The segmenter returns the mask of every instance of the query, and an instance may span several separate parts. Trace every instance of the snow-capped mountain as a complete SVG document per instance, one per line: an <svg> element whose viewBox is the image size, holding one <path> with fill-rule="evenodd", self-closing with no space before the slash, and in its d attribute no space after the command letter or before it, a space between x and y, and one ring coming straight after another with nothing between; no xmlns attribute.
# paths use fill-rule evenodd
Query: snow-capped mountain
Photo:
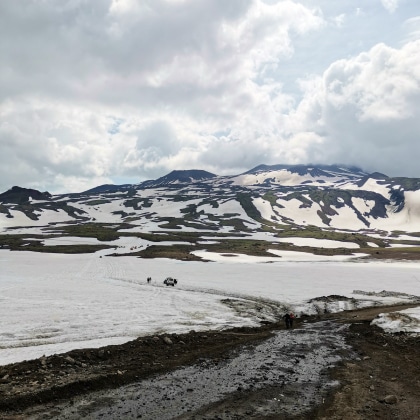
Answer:
<svg viewBox="0 0 420 420"><path fill-rule="evenodd" d="M260 165L236 177L236 182L242 185L249 185L274 184L286 186L309 185L338 186L344 183L357 181L369 175L360 169L355 167L350 168L340 167L333 165L320 165L316 166L298 165L291 166L289 165Z"/></svg>
<svg viewBox="0 0 420 420"><path fill-rule="evenodd" d="M123 223L143 227L146 231L162 229L186 229L203 231L246 232L268 229L279 231L285 228L306 228L312 226L322 229L350 230L355 231L363 230L420 232L420 179L406 178L391 178L379 173L369 174L358 168L333 165L260 165L242 174L231 176L219 176L202 170L175 171L158 179L131 185L103 185L78 194L55 195L14 187L0 195L0 228L31 225L44 226L53 223L87 223Z"/></svg>

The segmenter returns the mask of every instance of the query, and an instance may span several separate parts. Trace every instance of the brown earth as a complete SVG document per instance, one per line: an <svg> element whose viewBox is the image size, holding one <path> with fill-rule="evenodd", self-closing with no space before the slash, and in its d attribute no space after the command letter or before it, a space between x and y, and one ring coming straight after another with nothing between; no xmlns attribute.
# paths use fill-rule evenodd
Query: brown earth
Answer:
<svg viewBox="0 0 420 420"><path fill-rule="evenodd" d="M183 366L193 364L203 359L222 360L233 350L247 344L257 343L271 336L272 332L283 328L283 324L268 324L258 328L241 328L220 332L195 332L140 338L122 345L105 347L100 349L85 349L0 367L0 419L25 419L32 413L52 406L59 401L70 400L78 395L85 395L92 391L114 388ZM319 419L420 419L420 338L403 334L395 335L386 334L377 327L370 326L370 321L379 313L409 307L405 307L371 308L334 314L325 314L321 318L351 324L345 337L358 356L355 360L342 361L336 368L329 370L329 375L341 383L324 397L322 406L313 407L312 412L296 418ZM247 403L233 396L218 403L206 411L207 418L223 409L240 415ZM267 389L258 391L247 397L251 401L271 391ZM317 321L321 317L308 317L305 322ZM298 320L296 328L300 328L302 320Z"/></svg>
<svg viewBox="0 0 420 420"><path fill-rule="evenodd" d="M335 420L393 419L408 420L420 419L420 337L411 336L406 334L387 334L375 326L370 326L370 322L379 312L387 312L383 309L371 308L363 310L337 314L333 316L343 322L350 322L351 324L347 337L347 341L357 352L360 360L344 362L334 370L333 377L340 382L340 389L327 398L324 405L316 409L313 418Z"/></svg>

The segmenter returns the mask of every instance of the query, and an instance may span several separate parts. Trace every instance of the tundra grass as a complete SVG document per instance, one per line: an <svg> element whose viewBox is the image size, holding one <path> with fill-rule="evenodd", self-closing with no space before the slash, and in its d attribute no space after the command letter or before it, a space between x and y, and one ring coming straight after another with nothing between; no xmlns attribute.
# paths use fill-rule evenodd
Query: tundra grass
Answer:
<svg viewBox="0 0 420 420"><path fill-rule="evenodd" d="M187 245L177 245L167 246L155 245L151 245L145 249L134 253L126 254L119 254L118 256L128 255L133 256L138 256L142 258L165 258L181 260L186 261L202 261L202 259L190 253L197 248L193 246Z"/></svg>
<svg viewBox="0 0 420 420"><path fill-rule="evenodd" d="M27 239L27 235L0 235L0 248L7 248L13 251L26 251L50 253L78 254L81 253L92 253L104 249L113 248L112 246L104 245L79 244L71 245L62 245L46 246L40 241L48 238L55 237L50 235L43 236L41 235L36 235L40 240L33 239L35 235L31 235L31 239Z"/></svg>
<svg viewBox="0 0 420 420"><path fill-rule="evenodd" d="M92 200L84 202L82 204L90 206L96 206L104 204L108 204L112 203L112 201L107 199L95 199L97 200Z"/></svg>
<svg viewBox="0 0 420 420"><path fill-rule="evenodd" d="M369 247L369 243L375 243L377 246L382 248L387 246L387 242L381 239L358 233L339 232L331 230L325 230L315 227L310 227L303 229L287 229L276 232L276 237L282 238L283 237L297 237L332 240L343 242L352 242L364 248Z"/></svg>
<svg viewBox="0 0 420 420"><path fill-rule="evenodd" d="M116 230L114 225L107 225L96 223L86 223L82 224L75 224L57 227L52 229L58 230L65 235L80 237L89 237L98 239L100 241L112 241L117 239L121 236Z"/></svg>
<svg viewBox="0 0 420 420"><path fill-rule="evenodd" d="M288 243L274 244L270 242L244 239L225 240L221 239L217 244L198 244L194 245L184 244L186 245L177 244L164 246L160 245L152 245L143 250L121 255L125 255L138 256L144 258L169 258L181 260L202 260L202 259L190 253L193 251L205 250L211 252L222 254L240 254L252 256L271 257L276 258L274 254L267 251L270 249L296 251L305 252L320 255L351 255L354 250L343 248L330 249L310 247L298 247Z"/></svg>
<svg viewBox="0 0 420 420"><path fill-rule="evenodd" d="M360 252L370 254L364 259L396 260L405 260L420 261L420 247L402 247L400 248L396 247L391 248L379 249L372 249L374 248L360 250Z"/></svg>
<svg viewBox="0 0 420 420"><path fill-rule="evenodd" d="M20 250L25 250L34 252L49 253L75 254L95 253L96 252L105 249L110 249L115 247L104 245L91 245L87 244L65 245L44 246L40 243L38 246L34 245L29 245L25 247L21 247Z"/></svg>

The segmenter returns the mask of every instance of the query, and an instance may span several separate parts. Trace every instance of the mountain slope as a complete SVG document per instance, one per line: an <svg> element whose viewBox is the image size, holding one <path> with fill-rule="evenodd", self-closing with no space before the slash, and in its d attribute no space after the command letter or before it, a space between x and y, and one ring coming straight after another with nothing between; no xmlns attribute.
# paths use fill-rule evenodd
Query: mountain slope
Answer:
<svg viewBox="0 0 420 420"><path fill-rule="evenodd" d="M0 202L4 203L8 203L21 204L26 203L32 200L50 200L52 196L47 192L41 192L37 190L33 189L28 189L15 186L9 190L1 194L0 195Z"/></svg>
<svg viewBox="0 0 420 420"><path fill-rule="evenodd" d="M322 229L331 229L356 231L363 230L420 232L420 180L407 178L390 178L378 172L370 175L355 167L348 168L336 165L311 166L307 165L261 165L237 176L220 176L201 170L174 171L156 180L146 181L137 185L100 186L79 194L52 196L48 194L16 187L0 195L0 227L34 225L46 226L50 222L61 222L126 223L146 230L184 230L247 233L261 231L279 232L283 229L306 229L312 226Z"/></svg>
<svg viewBox="0 0 420 420"><path fill-rule="evenodd" d="M172 185L183 184L187 184L196 182L205 181L216 177L216 175L206 171L202 170L175 170L170 173L166 175L155 180L146 181L138 185L139 188L152 188Z"/></svg>

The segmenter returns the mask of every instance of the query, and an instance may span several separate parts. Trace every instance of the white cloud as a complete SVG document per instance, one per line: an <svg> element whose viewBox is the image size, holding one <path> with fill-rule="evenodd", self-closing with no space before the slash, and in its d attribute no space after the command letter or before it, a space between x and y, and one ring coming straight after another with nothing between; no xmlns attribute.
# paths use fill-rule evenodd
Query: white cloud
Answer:
<svg viewBox="0 0 420 420"><path fill-rule="evenodd" d="M418 40L420 39L420 16L416 16L406 20L403 25L403 27L406 31L406 35L405 42L409 42L413 41Z"/></svg>
<svg viewBox="0 0 420 420"><path fill-rule="evenodd" d="M418 169L417 162L408 157L413 154L417 155L420 151L418 136L420 129L420 62L416 59L420 54L420 40L406 44L400 49L394 49L382 44L376 46L369 51L351 59L338 61L332 64L322 77L302 85L306 90L306 95L300 104L294 117L316 135L323 139L324 160L351 164L356 162L370 170L381 170L385 162L388 169L394 175L401 175L401 165L404 161L404 171L414 177ZM310 148L314 154L321 151L315 142Z"/></svg>
<svg viewBox="0 0 420 420"><path fill-rule="evenodd" d="M78 177L86 182L102 180L109 176L110 166L114 151L114 146L106 147L109 136L108 129L114 121L92 110L45 101L32 99L4 102L0 110L0 136L2 144L2 153L0 159L0 163L3 170L11 175L15 185L23 183L36 187L41 187L45 186L38 180L47 178L49 182L57 183L54 178L60 179L59 185L68 178L73 179ZM69 181L73 186L75 181ZM68 187L66 183L61 187Z"/></svg>
<svg viewBox="0 0 420 420"><path fill-rule="evenodd" d="M0 191L15 185L36 187L53 192L83 189L116 179L126 179L132 182L159 176L172 169L201 168L218 173L233 173L261 163L297 163L345 157L349 163L370 166L373 149L382 137L382 144L404 144L412 144L418 118L418 46L415 42L416 17L406 13L400 21L408 35L404 46L398 49L373 41L365 26L359 38L348 30L377 18L375 36L380 37L381 17L398 18L404 3L384 2L392 16L377 1L375 7L363 4L363 13L354 14L361 4L348 0L339 3L322 0L229 0L153 0L140 2L131 0L64 0L59 2L28 0L23 8L19 2L0 2L0 145ZM384 171L395 166L391 154L383 152ZM296 94L297 78L301 78L301 98ZM360 144L349 154L348 144Z"/></svg>
<svg viewBox="0 0 420 420"><path fill-rule="evenodd" d="M195 161L216 167L218 159L212 147L218 147L217 132L226 131L233 137L228 140L249 151L253 141L268 136L263 133L275 130L275 111L286 106L289 98L277 93L279 84L261 77L268 68L272 69L293 52L291 34L303 34L322 26L322 18L296 2L284 1L269 5L260 0L231 0L228 5L223 0L137 2L129 0L84 2L67 0L59 3L28 1L26 9L13 2L1 3L0 45L2 60L0 102L2 106L2 142L8 145L8 172L14 183L33 184L34 180L48 177L50 188L62 190L68 186L62 184L67 176L72 186L78 176L82 182L107 178L113 175L143 177ZM235 154L228 161L234 165L239 164L239 157ZM259 122L268 117L270 121L262 131Z"/></svg>
<svg viewBox="0 0 420 420"><path fill-rule="evenodd" d="M333 21L336 26L341 28L344 24L345 22L346 16L345 14L341 14L336 16L333 18Z"/></svg>
<svg viewBox="0 0 420 420"><path fill-rule="evenodd" d="M399 0L381 0L381 2L383 6L388 12L393 13L395 12L398 7L399 4Z"/></svg>
<svg viewBox="0 0 420 420"><path fill-rule="evenodd" d="M332 106L338 109L344 106L353 105L358 111L358 117L359 121L368 120L381 120L406 119L412 116L416 111L413 107L413 100L418 101L418 82L420 75L420 66L416 57L420 50L420 43L411 43L401 50L396 50L381 44L377 45L368 52L350 60L342 60L331 65L324 75L324 80L329 102Z"/></svg>

